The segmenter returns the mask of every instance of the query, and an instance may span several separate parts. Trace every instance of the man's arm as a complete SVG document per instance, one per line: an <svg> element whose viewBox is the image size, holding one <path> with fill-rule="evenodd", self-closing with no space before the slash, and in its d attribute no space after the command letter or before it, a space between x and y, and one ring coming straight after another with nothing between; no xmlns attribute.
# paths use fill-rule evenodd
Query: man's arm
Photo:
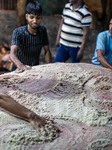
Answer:
<svg viewBox="0 0 112 150"><path fill-rule="evenodd" d="M59 28L58 31L56 41L56 46L60 45L59 44L60 36L63 23L64 19L62 18L60 22Z"/></svg>
<svg viewBox="0 0 112 150"><path fill-rule="evenodd" d="M22 72L28 69L29 69L29 67L23 64L16 56L17 48L18 48L17 45L12 45L11 48L10 54L10 58L14 64L15 64L18 69L18 71Z"/></svg>
<svg viewBox="0 0 112 150"><path fill-rule="evenodd" d="M5 93L1 94L0 92L0 107L9 112L13 115L19 118L27 121L39 127L44 126L46 124L46 120L43 118L39 116L30 110L18 103L9 96L4 94Z"/></svg>
<svg viewBox="0 0 112 150"><path fill-rule="evenodd" d="M106 51L101 50L97 50L97 58L98 60L101 64L103 66L107 68L108 68L112 69L112 65L106 60L104 56L105 52Z"/></svg>
<svg viewBox="0 0 112 150"><path fill-rule="evenodd" d="M83 27L83 32L82 43L79 51L78 52L77 59L80 60L82 59L84 53L84 49L86 44L89 31L89 27L87 26L88 27Z"/></svg>
<svg viewBox="0 0 112 150"><path fill-rule="evenodd" d="M46 63L51 63L52 61L52 54L51 53L48 45L46 45L45 47L44 45L45 55L45 59Z"/></svg>
<svg viewBox="0 0 112 150"><path fill-rule="evenodd" d="M15 45L13 45L11 46L10 57L13 62L17 67L18 68L19 68L23 65L20 61L16 56L17 48L19 48Z"/></svg>

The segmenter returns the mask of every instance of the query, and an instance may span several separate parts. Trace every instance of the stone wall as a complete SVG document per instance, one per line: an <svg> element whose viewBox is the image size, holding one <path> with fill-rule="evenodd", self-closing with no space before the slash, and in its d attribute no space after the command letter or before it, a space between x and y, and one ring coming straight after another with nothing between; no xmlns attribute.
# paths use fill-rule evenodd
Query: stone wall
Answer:
<svg viewBox="0 0 112 150"><path fill-rule="evenodd" d="M13 30L16 26L16 16L17 18L15 11L0 11L0 44L4 43L4 42L8 44L10 44L11 35Z"/></svg>

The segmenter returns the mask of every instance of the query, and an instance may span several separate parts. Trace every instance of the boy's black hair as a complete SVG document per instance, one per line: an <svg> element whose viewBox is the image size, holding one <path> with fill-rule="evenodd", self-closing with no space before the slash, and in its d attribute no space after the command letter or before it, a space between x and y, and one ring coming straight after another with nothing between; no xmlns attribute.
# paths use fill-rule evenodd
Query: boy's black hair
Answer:
<svg viewBox="0 0 112 150"><path fill-rule="evenodd" d="M29 2L26 7L26 14L30 14L41 15L42 13L42 8L40 3L33 1L35 2Z"/></svg>

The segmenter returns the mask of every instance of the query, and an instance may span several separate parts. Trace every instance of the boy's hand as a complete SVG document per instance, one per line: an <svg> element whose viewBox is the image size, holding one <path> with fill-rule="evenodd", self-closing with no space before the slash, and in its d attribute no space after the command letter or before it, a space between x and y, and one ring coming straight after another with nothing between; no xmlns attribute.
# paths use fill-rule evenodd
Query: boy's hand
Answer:
<svg viewBox="0 0 112 150"><path fill-rule="evenodd" d="M20 73L26 70L32 69L31 68L30 66L21 64L21 65L18 66L16 70L17 73Z"/></svg>

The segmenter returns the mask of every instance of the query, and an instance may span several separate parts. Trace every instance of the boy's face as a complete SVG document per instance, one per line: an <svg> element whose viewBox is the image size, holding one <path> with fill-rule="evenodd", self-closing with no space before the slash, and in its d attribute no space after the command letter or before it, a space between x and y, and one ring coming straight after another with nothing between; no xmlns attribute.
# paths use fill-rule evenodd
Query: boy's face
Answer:
<svg viewBox="0 0 112 150"><path fill-rule="evenodd" d="M26 18L27 22L32 29L37 29L40 24L42 19L42 15L38 14L40 15L29 14L26 14Z"/></svg>

